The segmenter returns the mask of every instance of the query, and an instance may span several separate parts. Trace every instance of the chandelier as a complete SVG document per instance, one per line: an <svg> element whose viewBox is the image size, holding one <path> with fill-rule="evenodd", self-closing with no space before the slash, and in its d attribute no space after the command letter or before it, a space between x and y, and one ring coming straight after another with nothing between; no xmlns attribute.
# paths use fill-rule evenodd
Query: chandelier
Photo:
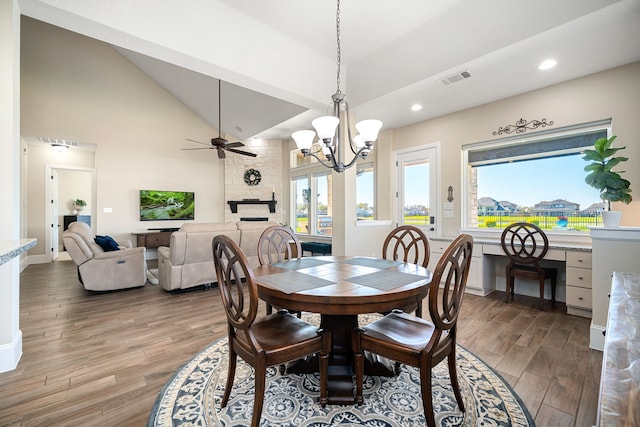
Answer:
<svg viewBox="0 0 640 427"><path fill-rule="evenodd" d="M382 121L373 119L363 120L354 125L359 134L352 137L349 119L349 107L344 95L340 89L341 59L340 28L340 0L337 0L336 23L337 47L337 64L336 93L332 94L333 115L320 117L313 120L312 125L315 130L302 130L294 132L292 136L297 146L305 157L311 156L317 159L321 164L338 172L342 172L355 164L358 158L365 158L372 149L375 141L382 126ZM346 142L354 156L352 160L345 164L342 157L347 150L341 147L340 115L343 110L345 114L347 135ZM323 144L321 150L311 151L316 135ZM326 162L317 155L318 151L322 151L327 160Z"/></svg>

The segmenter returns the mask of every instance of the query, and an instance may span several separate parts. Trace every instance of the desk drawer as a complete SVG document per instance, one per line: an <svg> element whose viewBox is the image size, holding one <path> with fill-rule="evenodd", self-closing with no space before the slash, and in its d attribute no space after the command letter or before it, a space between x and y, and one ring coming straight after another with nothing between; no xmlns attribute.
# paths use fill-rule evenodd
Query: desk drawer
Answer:
<svg viewBox="0 0 640 427"><path fill-rule="evenodd" d="M592 269L571 267L567 265L566 270L566 281L567 285L568 285L592 289Z"/></svg>
<svg viewBox="0 0 640 427"><path fill-rule="evenodd" d="M566 301L567 306L571 306L578 307L590 310L592 309L592 290L587 288L583 288L574 286L567 286L567 290Z"/></svg>
<svg viewBox="0 0 640 427"><path fill-rule="evenodd" d="M592 267L592 255L590 252L578 251L566 251L566 263L568 267L577 267L591 269Z"/></svg>

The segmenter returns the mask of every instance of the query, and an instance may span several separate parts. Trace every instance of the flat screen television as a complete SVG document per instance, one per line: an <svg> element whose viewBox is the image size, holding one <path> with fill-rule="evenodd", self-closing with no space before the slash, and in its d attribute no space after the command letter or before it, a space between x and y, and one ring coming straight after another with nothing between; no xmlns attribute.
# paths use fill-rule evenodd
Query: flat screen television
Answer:
<svg viewBox="0 0 640 427"><path fill-rule="evenodd" d="M195 197L194 192L170 191L144 190L140 190L140 221L146 221L169 220L194 220L195 208Z"/></svg>

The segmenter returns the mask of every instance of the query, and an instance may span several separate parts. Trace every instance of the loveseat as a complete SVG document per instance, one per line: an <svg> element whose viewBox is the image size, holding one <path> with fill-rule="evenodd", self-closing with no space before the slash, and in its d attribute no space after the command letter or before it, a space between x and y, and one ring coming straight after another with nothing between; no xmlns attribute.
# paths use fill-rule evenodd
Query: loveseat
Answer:
<svg viewBox="0 0 640 427"><path fill-rule="evenodd" d="M98 244L89 225L81 222L72 222L62 234L64 246L78 269L78 276L85 289L93 291L106 291L143 286L147 282L146 274L145 247L140 247L133 248L130 241L117 242L117 246L105 249Z"/></svg>
<svg viewBox="0 0 640 427"><path fill-rule="evenodd" d="M269 221L240 221L224 223L185 223L179 230L172 233L169 247L162 246L158 248L158 277L159 283L165 290L170 291L215 283L217 279L213 262L212 247L212 241L215 236L221 234L227 235L237 243L247 256L252 266L256 268L259 264L257 253L257 243L260 236L265 229L278 223Z"/></svg>

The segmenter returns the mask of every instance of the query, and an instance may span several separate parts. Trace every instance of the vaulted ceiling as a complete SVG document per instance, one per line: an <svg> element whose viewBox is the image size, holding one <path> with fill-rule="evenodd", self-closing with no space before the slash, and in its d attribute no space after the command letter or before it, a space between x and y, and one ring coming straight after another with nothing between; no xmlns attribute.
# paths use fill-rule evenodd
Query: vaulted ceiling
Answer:
<svg viewBox="0 0 640 427"><path fill-rule="evenodd" d="M343 0L341 6L341 46L342 60L341 89L357 119L380 118L386 128L396 128L640 60L640 0L429 0ZM240 138L288 138L293 131L310 127L310 120L326 113L336 86L336 3L328 0L192 0L186 3L169 0L114 0L107 2L95 0L19 0L22 14L113 44L115 48L217 129L218 125L217 79L222 79L222 132ZM546 71L537 70L539 63L548 57L557 60L557 67ZM445 85L442 80L466 71L471 76ZM415 112L409 108L419 102L423 109Z"/></svg>

